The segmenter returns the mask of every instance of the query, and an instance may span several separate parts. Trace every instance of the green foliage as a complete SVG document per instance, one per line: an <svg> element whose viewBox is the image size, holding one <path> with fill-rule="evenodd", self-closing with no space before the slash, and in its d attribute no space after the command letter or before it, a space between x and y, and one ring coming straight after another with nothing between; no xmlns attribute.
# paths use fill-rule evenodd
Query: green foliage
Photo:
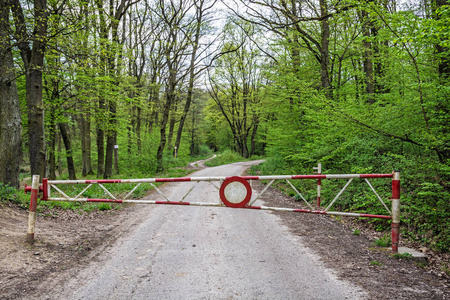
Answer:
<svg viewBox="0 0 450 300"><path fill-rule="evenodd" d="M382 262L381 264L380 262L376 260L372 260L370 263L371 266L382 266Z"/></svg>
<svg viewBox="0 0 450 300"><path fill-rule="evenodd" d="M400 259L404 259L408 260L412 258L412 255L410 253L406 253L406 252L402 254L398 253L395 253L391 255L393 258Z"/></svg>
<svg viewBox="0 0 450 300"><path fill-rule="evenodd" d="M0 199L4 201L7 200L7 201L11 201L15 199L16 198L17 190L14 188L9 186L2 183L0 183Z"/></svg>
<svg viewBox="0 0 450 300"><path fill-rule="evenodd" d="M448 262L444 262L443 264L442 262L441 270L447 274L448 275L450 275L450 263Z"/></svg>
<svg viewBox="0 0 450 300"><path fill-rule="evenodd" d="M428 169L423 171L415 176L411 176L411 186L414 190L413 194L407 194L402 198L404 215L403 220L406 223L407 229L403 230L404 234L417 241L420 241L439 251L446 252L450 250L450 194L445 184L439 183L434 176L442 176L439 180L448 180L450 174L447 167L439 164L433 167L429 165Z"/></svg>
<svg viewBox="0 0 450 300"><path fill-rule="evenodd" d="M29 207L30 196L26 194L22 191L14 188L8 185L6 185L2 183L0 183L0 203L3 202L12 202L16 204L20 207L25 209Z"/></svg>
<svg viewBox="0 0 450 300"><path fill-rule="evenodd" d="M213 154L213 150L212 152L211 148L204 144L203 144L199 146L198 155L199 158L207 158L212 156Z"/></svg>
<svg viewBox="0 0 450 300"><path fill-rule="evenodd" d="M385 235L380 239L375 238L374 242L375 242L376 245L380 247L389 247L391 244L391 240L389 235Z"/></svg>
<svg viewBox="0 0 450 300"><path fill-rule="evenodd" d="M204 163L208 166L212 167L231 163L236 162L245 161L245 159L243 159L241 155L231 150L225 150L225 151L220 154L219 154L214 158L211 160Z"/></svg>
<svg viewBox="0 0 450 300"><path fill-rule="evenodd" d="M98 205L98 209L99 211L110 210L112 209L111 205L107 203L101 203Z"/></svg>

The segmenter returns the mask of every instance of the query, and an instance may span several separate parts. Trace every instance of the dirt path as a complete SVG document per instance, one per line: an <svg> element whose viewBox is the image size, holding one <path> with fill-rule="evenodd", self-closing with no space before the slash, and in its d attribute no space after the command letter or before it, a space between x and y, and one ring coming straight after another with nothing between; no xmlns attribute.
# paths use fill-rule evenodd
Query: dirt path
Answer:
<svg viewBox="0 0 450 300"><path fill-rule="evenodd" d="M90 262L95 260L119 238L140 224L154 208L149 206L127 206L120 209L103 212L79 212L56 210L41 213L38 217L36 232L36 245L30 246L24 242L26 233L27 212L16 207L4 205L0 207L0 283L0 299L28 299L41 298L56 286L73 277ZM368 239L364 234L354 236L351 221L344 224L331 217L303 214L275 213L293 234L299 236L311 250L320 256L325 265L335 270L339 277L354 283L369 293L369 299L391 298L400 299L450 299L450 283L448 277L435 270L428 270L418 266L411 261L391 258L388 252L373 245L373 240ZM298 205L292 199L281 194L277 190L269 189L262 199L269 206L289 206ZM254 185L254 188L261 190L260 186ZM448 259L448 255L441 258Z"/></svg>

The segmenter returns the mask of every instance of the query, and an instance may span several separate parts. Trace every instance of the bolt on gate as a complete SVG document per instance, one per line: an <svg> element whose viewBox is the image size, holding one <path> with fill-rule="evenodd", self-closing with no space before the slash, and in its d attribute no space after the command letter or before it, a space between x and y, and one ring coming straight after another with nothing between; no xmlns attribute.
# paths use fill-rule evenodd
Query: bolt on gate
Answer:
<svg viewBox="0 0 450 300"><path fill-rule="evenodd" d="M49 180L45 178L40 186L39 181L39 176L34 174L31 188L25 185L25 192L31 192L31 196L28 225L27 241L33 244L36 216L37 200L41 191L41 201L103 202L108 203L127 203L202 206L208 206L291 212L334 215L339 216L361 217L385 219L391 219L391 229L392 253L398 253L400 214L400 171L395 171L389 174L321 174L320 163L317 174L311 175L287 175L265 176L199 177L165 178L129 179L99 180ZM350 184L354 178L362 178L366 182L387 211L389 215L379 215L349 212L329 211L333 205ZM308 207L309 209L260 206L253 205L276 180L285 180ZM219 201L213 203L199 202L188 202L184 200L200 182L207 182L219 191ZM320 209L321 179L349 179L343 187L325 209ZM165 182L196 182L179 200L171 200L154 184ZM317 179L317 209L312 206L289 180ZM392 185L391 210L385 203L369 182L368 178L392 178ZM149 183L164 200L140 199L128 199L142 183ZM105 184L126 184L136 184L133 189L121 199L117 199L105 186ZM82 197L88 189L95 185L99 186L109 198L99 199ZM77 191L75 195L70 195L56 185L78 185L80 184L88 185L81 192ZM250 183L254 180L261 180L270 181L261 192L252 198L253 191ZM214 183L219 182L219 187Z"/></svg>

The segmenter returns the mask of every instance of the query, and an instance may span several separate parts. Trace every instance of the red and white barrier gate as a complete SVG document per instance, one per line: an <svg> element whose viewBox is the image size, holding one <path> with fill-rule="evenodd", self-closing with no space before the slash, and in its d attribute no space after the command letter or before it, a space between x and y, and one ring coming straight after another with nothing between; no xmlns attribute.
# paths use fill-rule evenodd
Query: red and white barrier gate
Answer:
<svg viewBox="0 0 450 300"><path fill-rule="evenodd" d="M50 180L44 179L40 187L34 183L39 181L39 177L33 176L33 187L25 187L25 192L32 191L32 196L30 206L30 214L28 236L31 243L33 239L36 205L39 188L42 193L41 200L46 201L102 202L111 203L165 204L170 205L209 206L292 212L302 213L325 214L342 216L376 218L383 219L392 219L392 252L398 252L400 213L400 174L398 170L390 174L320 174L320 167L317 175L288 175L266 176L243 176L221 177L198 177L162 178L111 180ZM350 184L354 178L363 178L389 213L389 215L380 215L346 212L330 211L331 207ZM320 183L322 179L348 179L348 181L324 210L315 209L289 181L298 179L318 179L318 205L320 200ZM196 186L195 183L180 200L171 200L154 184L160 182L207 182L219 190L219 201L214 203L196 202L189 202L183 201ZM289 208L258 206L253 205L267 190L275 180L285 180L310 209ZM369 182L368 178L392 178L392 209L391 211ZM128 199L132 194L142 183L149 183L165 200L141 199ZM103 185L120 183L137 184L123 199L118 199ZM99 185L110 198L102 199L85 198L81 196L93 185ZM56 186L58 185L76 185L78 184L87 184L84 189L76 195L69 195ZM251 180L271 180L262 191L254 197L252 197L253 192L250 184ZM213 182L220 182L219 188ZM53 198L52 191L57 194Z"/></svg>

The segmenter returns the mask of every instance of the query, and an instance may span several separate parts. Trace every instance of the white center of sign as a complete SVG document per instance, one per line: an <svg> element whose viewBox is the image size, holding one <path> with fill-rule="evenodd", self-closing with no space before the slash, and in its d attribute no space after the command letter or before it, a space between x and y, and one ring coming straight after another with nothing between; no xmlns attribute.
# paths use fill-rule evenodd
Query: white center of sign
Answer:
<svg viewBox="0 0 450 300"><path fill-rule="evenodd" d="M243 201L246 198L247 194L247 189L243 183L236 181L234 181L230 183L225 187L224 192L225 197L229 202L234 203L239 203Z"/></svg>

